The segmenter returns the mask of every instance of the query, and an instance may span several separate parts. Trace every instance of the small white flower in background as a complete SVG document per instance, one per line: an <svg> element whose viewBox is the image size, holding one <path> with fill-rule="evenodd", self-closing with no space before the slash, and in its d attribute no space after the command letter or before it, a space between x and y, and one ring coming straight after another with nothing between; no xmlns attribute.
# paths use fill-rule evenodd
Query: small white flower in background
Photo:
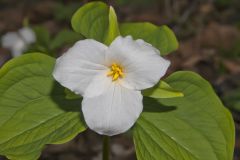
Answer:
<svg viewBox="0 0 240 160"><path fill-rule="evenodd" d="M82 109L85 120L89 128L100 134L108 135L110 136L122 133L128 130L136 121L143 109L141 90L154 86L166 72L170 64L168 60L163 59L160 55L159 51L151 45L141 40L133 40L131 36L123 37L119 36L113 41L109 47L92 39L80 40L71 48L67 52L57 59L53 75L56 80L61 84L74 92L83 96Z"/></svg>
<svg viewBox="0 0 240 160"><path fill-rule="evenodd" d="M16 32L9 32L2 36L1 40L2 44L2 47L9 49L10 49L13 57L20 56L24 50L26 50L28 45L35 42L36 41L36 37L35 34L32 29L28 28L29 27L26 27L22 28Z"/></svg>

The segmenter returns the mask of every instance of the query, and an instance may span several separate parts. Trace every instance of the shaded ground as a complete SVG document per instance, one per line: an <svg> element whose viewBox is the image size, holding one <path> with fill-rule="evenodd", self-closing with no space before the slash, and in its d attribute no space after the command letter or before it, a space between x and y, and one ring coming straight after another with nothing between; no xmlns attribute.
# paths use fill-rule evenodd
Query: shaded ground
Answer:
<svg viewBox="0 0 240 160"><path fill-rule="evenodd" d="M168 56L172 63L169 73L179 70L191 70L197 72L211 82L219 96L223 99L238 88L240 88L240 26L240 14L237 14L240 8L240 2L237 0L226 1L222 0L181 0L177 1L171 0L133 0L129 2L122 0L118 3L110 3L116 8L120 21L149 21L159 25L164 24L168 24L175 32L180 42L180 47L175 53ZM80 2L76 0L67 1L39 0L26 0L22 1L12 0L2 0L0 3L0 35L10 31L14 31L22 27L23 19L28 17L30 25L41 25L47 28L50 32L53 35L63 28L70 28L70 18L72 14L79 6L87 1ZM47 146L40 159L45 160L76 160L81 158L81 160L101 160L101 138L89 130L85 133L80 135L70 142L62 145ZM112 152L113 160L135 160L135 155L133 145L130 136L118 136L113 138L112 143ZM0 47L0 65L11 58L10 52ZM235 121L237 133L237 137L239 137L240 131L240 118L238 110L232 110ZM240 149L240 143L239 138L236 139L236 147ZM235 160L240 159L239 151L236 150ZM60 53L66 49L65 45L57 51ZM225 100L226 104L230 103Z"/></svg>

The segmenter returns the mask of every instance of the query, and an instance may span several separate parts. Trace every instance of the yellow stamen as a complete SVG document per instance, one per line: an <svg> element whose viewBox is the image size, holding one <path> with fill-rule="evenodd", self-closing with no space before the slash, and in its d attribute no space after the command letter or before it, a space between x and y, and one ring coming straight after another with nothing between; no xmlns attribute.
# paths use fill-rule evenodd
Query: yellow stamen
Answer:
<svg viewBox="0 0 240 160"><path fill-rule="evenodd" d="M109 71L107 74L107 76L111 76L115 73L113 71Z"/></svg>
<svg viewBox="0 0 240 160"><path fill-rule="evenodd" d="M112 79L114 81L118 79L119 75L118 73L115 73Z"/></svg>
<svg viewBox="0 0 240 160"><path fill-rule="evenodd" d="M107 76L112 76L112 81L115 81L119 78L123 78L124 76L123 70L121 66L115 63L113 63L110 67L109 66L110 70L107 74Z"/></svg>

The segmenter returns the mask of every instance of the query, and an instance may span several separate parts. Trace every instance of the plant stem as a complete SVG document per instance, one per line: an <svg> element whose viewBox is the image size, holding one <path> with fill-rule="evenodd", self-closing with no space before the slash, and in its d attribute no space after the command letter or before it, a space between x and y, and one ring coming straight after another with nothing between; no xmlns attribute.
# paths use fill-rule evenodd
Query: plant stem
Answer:
<svg viewBox="0 0 240 160"><path fill-rule="evenodd" d="M109 160L109 154L110 150L109 141L109 137L104 135L103 138L103 151L102 160Z"/></svg>

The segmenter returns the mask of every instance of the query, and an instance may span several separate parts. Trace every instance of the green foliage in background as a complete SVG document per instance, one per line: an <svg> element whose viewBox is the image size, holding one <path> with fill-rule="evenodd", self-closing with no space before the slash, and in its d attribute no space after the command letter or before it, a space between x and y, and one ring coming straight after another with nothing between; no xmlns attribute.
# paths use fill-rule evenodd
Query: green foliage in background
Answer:
<svg viewBox="0 0 240 160"><path fill-rule="evenodd" d="M71 45L75 43L75 42L84 38L82 35L72 31L73 30L66 29L62 29L58 34L53 37L50 34L47 28L46 28L42 26L37 26L33 28L36 36L36 42L28 48L28 50L24 53L39 52L44 53L51 56L56 57L58 49L65 47L67 46L65 45Z"/></svg>
<svg viewBox="0 0 240 160"><path fill-rule="evenodd" d="M147 22L145 23L124 23L120 25L120 30L122 35L126 36L127 35L132 35L134 39L144 39L144 40L160 50L161 55L165 55L177 49L178 47L178 42L173 32L167 26L163 26L159 27Z"/></svg>
<svg viewBox="0 0 240 160"><path fill-rule="evenodd" d="M216 0L214 1L217 6L222 7L227 7L233 3L235 1L233 0Z"/></svg>
<svg viewBox="0 0 240 160"><path fill-rule="evenodd" d="M117 5L124 6L129 6L138 8L141 7L147 8L145 7L151 7L155 5L159 2L161 1L157 0L116 0Z"/></svg>
<svg viewBox="0 0 240 160"><path fill-rule="evenodd" d="M59 21L66 21L68 22L71 18L75 11L80 7L80 3L71 3L67 5L62 3L57 3L56 7L55 5L54 14L54 18Z"/></svg>
<svg viewBox="0 0 240 160"><path fill-rule="evenodd" d="M240 58L240 39L239 39L237 40L236 40L232 47L228 49L221 49L220 51L221 55L225 58L232 59Z"/></svg>
<svg viewBox="0 0 240 160"><path fill-rule="evenodd" d="M223 100L230 109L240 112L240 88L235 88L234 90L230 92L225 96L224 95Z"/></svg>

